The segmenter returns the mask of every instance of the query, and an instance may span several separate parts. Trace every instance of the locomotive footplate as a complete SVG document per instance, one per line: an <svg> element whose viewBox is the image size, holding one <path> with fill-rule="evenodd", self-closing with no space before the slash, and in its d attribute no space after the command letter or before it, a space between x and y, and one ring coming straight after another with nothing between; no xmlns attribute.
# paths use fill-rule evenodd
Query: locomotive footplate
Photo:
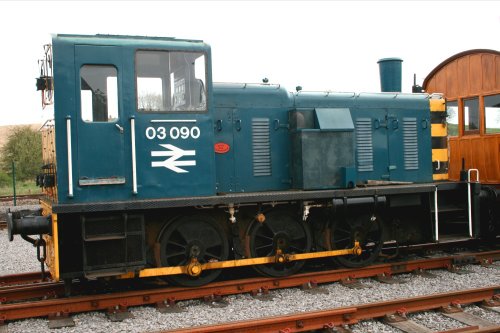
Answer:
<svg viewBox="0 0 500 333"><path fill-rule="evenodd" d="M205 206L213 206L222 205L267 202L285 202L301 200L316 200L333 198L356 197L371 197L400 194L426 193L435 192L436 184L429 183L427 184L418 184L359 187L351 189L325 190L313 190L309 191L297 190L244 193L239 193L223 194L214 196L179 198L168 198L128 201L98 202L78 204L60 204L52 206L55 213L72 213L132 210L160 209L167 208Z"/></svg>
<svg viewBox="0 0 500 333"><path fill-rule="evenodd" d="M151 268L140 270L137 275L132 272L119 276L119 278L149 277L182 274L187 274L191 276L196 276L200 275L202 271L206 270L228 268L257 265L282 263L301 260L321 258L348 255L361 255L362 249L359 242L355 242L353 248L349 249L326 251L298 254L285 254L278 250L275 256L233 260L217 262L199 263L196 258L193 258L189 264L185 266L162 267L156 268Z"/></svg>

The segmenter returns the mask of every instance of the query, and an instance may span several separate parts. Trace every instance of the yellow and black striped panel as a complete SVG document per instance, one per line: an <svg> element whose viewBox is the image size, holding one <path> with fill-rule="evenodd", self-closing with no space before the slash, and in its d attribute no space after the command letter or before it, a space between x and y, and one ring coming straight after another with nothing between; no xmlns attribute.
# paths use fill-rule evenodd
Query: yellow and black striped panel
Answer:
<svg viewBox="0 0 500 333"><path fill-rule="evenodd" d="M433 180L448 180L448 174L449 162L447 142L446 104L444 98L430 98L431 124L432 150Z"/></svg>

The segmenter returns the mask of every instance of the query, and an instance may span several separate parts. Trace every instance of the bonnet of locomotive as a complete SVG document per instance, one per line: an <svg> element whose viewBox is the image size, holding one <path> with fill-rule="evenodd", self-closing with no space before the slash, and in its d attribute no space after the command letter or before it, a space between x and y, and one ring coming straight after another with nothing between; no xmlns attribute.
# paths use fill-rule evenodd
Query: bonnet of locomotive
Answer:
<svg viewBox="0 0 500 333"><path fill-rule="evenodd" d="M281 190L286 190L290 188L290 182L284 180L290 179L289 158L288 114L292 106L292 95L281 86L272 84L216 83L214 87L214 100L215 108L214 113L216 157L216 184L218 193Z"/></svg>
<svg viewBox="0 0 500 333"><path fill-rule="evenodd" d="M371 181L380 182L408 182L423 183L432 181L430 103L428 94L378 93L317 93L300 92L294 95L294 109L313 114L316 124L320 116L331 115L331 119L342 118L345 125L338 129L331 125L331 130L343 131L352 134L348 143L344 141L340 142L349 153L345 158L349 158L352 163L343 167L349 176L343 180L357 184L363 184ZM311 127L318 126L311 122Z"/></svg>
<svg viewBox="0 0 500 333"><path fill-rule="evenodd" d="M217 83L214 83L213 92L214 90L214 101L215 107L221 108L226 107L253 108L259 108L259 107L271 109L280 108L289 108L293 102L293 96L282 86L278 84L238 83L226 83L221 82Z"/></svg>

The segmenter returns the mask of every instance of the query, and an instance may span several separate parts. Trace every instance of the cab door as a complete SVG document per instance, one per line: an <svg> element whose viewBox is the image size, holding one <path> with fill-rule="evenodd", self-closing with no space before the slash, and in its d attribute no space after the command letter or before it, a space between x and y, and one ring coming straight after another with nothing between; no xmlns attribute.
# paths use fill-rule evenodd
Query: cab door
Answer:
<svg viewBox="0 0 500 333"><path fill-rule="evenodd" d="M101 46L75 45L75 72L77 90L75 103L76 107L77 141L76 158L78 165L75 169L78 174L78 185L82 196L90 196L92 191L94 196L99 193L103 193L102 187L122 186L127 182L125 170L125 123L122 104L120 98L122 83L122 48L114 46ZM104 194L109 199L109 192Z"/></svg>
<svg viewBox="0 0 500 333"><path fill-rule="evenodd" d="M136 96L133 114L131 118L136 155L137 175L136 198L164 198L206 196L215 194L214 140L213 118L210 103L210 88L206 73L209 71L207 55L202 51L136 50L135 55L135 86Z"/></svg>

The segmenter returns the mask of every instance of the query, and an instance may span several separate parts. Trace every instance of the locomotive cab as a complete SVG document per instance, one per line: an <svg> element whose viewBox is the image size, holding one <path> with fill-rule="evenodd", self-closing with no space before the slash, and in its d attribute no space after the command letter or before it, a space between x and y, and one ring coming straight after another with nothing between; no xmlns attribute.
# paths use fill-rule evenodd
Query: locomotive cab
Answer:
<svg viewBox="0 0 500 333"><path fill-rule="evenodd" d="M59 262L68 263L69 276L102 272L119 274L145 266L145 224L143 215L124 213L132 202L142 202L149 199L182 197L194 194L204 196L215 194L215 173L213 147L211 57L210 47L201 41L129 36L107 36L55 35L52 41L53 76L49 84L39 84L40 90L56 90L54 105L54 121L44 128L43 152L45 171L39 183L46 195L42 201L43 213L50 226L36 231L44 236L49 254L47 260L53 277L58 279L65 270L59 271ZM32 234L32 221L16 216L10 216L11 234ZM89 210L100 214L81 214ZM47 83L42 77L40 83Z"/></svg>
<svg viewBox="0 0 500 333"><path fill-rule="evenodd" d="M210 48L200 41L166 40L132 38L130 43L124 43L120 38L99 36L91 38L75 36L57 36L53 42L55 70L54 75L55 87L58 92L55 97L55 119L57 128L66 129L56 135L58 175L58 204L66 204L169 197L177 197L196 192L202 195L214 194L215 175L212 150L213 138L211 107L211 83ZM74 73L69 73L63 69L70 64L76 67ZM72 92L76 98L67 98Z"/></svg>

